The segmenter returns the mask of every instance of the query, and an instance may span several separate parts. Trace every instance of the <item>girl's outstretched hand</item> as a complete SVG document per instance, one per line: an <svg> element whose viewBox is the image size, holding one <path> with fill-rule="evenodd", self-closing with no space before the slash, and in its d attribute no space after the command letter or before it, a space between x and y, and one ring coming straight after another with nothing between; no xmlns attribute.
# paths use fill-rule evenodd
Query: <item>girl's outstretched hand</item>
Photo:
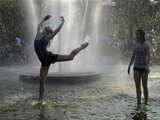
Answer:
<svg viewBox="0 0 160 120"><path fill-rule="evenodd" d="M63 23L65 21L63 16L60 17L60 18Z"/></svg>

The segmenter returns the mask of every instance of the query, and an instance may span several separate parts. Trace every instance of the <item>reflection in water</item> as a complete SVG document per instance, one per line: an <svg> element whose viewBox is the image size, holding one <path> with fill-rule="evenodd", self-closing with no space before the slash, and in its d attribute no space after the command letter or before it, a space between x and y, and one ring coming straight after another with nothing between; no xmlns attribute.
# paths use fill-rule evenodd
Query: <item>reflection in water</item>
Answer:
<svg viewBox="0 0 160 120"><path fill-rule="evenodd" d="M115 69L114 74L110 72L102 76L99 80L92 82L84 84L51 84L47 86L47 93L45 97L46 104L40 109L37 101L38 99L38 92L39 84L23 84L19 85L18 82L18 69L1 69L0 76L1 76L0 85L0 97L5 99L0 99L0 120L14 120L12 119L19 120L23 119L26 120L159 120L160 116L160 101L159 96L160 80L152 78L149 82L151 86L150 89L150 97L149 102L150 104L146 106L142 105L142 109L141 107L138 111L135 106L136 102L135 93L135 89L129 88L130 86L127 84L128 80L128 76L120 76L117 72L115 75L115 71L119 69ZM19 91L18 95L19 97L18 102L16 97L12 96L17 94L18 89ZM17 101L13 103L7 101ZM24 72L24 70L19 68L20 70ZM22 85L23 89L20 89L21 85Z"/></svg>
<svg viewBox="0 0 160 120"><path fill-rule="evenodd" d="M129 120L150 120L148 119L147 118L147 114L145 106L144 108L139 108L137 107L135 111L130 113L129 117L130 116L128 119Z"/></svg>
<svg viewBox="0 0 160 120"><path fill-rule="evenodd" d="M37 120L48 120L48 117L46 116L45 107L43 106L41 106L40 109L39 119Z"/></svg>
<svg viewBox="0 0 160 120"><path fill-rule="evenodd" d="M147 120L147 116L146 112L142 111L138 111L140 112L136 112L136 114L131 118L134 120Z"/></svg>

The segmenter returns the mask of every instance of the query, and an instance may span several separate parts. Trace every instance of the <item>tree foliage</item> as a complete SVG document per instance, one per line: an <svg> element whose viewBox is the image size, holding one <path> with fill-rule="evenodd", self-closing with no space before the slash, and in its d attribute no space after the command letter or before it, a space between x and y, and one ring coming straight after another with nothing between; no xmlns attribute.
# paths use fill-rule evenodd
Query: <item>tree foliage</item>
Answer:
<svg viewBox="0 0 160 120"><path fill-rule="evenodd" d="M26 27L25 14L25 10L23 5L24 5L21 0L0 0L0 55L1 63L6 63L9 58L10 54L12 56L16 54L15 40L16 36L18 36L22 39L25 40L25 36L27 25ZM8 46L12 47L12 49L11 50Z"/></svg>
<svg viewBox="0 0 160 120"><path fill-rule="evenodd" d="M131 43L135 37L135 35L134 34L136 29L141 29L145 30L146 34L146 39L150 41L152 43L152 47L151 51L153 56L159 56L160 49L159 46L159 42L160 36L159 38L160 30L160 2L158 1L151 2L150 0L114 0L115 4L115 6L112 6L112 16L111 20L112 20L117 29L114 29L113 33L114 35L114 40L116 41L120 41L123 45L124 41L127 43L128 49L129 50ZM126 47L123 48L126 49Z"/></svg>
<svg viewBox="0 0 160 120"><path fill-rule="evenodd" d="M23 34L23 33L25 26L25 12L23 8L24 8L22 2L21 4L20 0L1 0L0 3L0 18L2 19L0 19L2 27L1 26L1 31L6 35L9 41L14 39L18 34ZM2 36L1 38L3 38Z"/></svg>

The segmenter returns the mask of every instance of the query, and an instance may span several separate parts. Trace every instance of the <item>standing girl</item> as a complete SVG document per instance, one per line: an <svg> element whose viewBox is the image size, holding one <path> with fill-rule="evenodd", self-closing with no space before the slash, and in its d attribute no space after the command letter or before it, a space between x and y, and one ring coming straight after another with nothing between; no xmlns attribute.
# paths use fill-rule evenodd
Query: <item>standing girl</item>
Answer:
<svg viewBox="0 0 160 120"><path fill-rule="evenodd" d="M136 33L136 37L137 41L134 48L133 55L132 55L130 63L128 67L128 74L130 74L130 68L133 63L134 63L133 69L134 71L134 78L136 89L137 102L137 106L141 105L141 84L142 82L144 97L144 103L147 104L148 102L148 77L149 71L150 55L149 44L145 39L145 32L142 30L137 30Z"/></svg>

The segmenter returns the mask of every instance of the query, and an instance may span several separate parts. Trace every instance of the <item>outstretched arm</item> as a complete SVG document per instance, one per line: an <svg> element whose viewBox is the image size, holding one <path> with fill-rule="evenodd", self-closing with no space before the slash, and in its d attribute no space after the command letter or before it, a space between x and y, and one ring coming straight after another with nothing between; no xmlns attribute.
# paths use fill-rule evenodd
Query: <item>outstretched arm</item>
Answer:
<svg viewBox="0 0 160 120"><path fill-rule="evenodd" d="M54 30L51 38L53 38L61 29L64 23L64 18L63 17L59 17L61 18L61 24L58 26L59 27Z"/></svg>
<svg viewBox="0 0 160 120"><path fill-rule="evenodd" d="M51 16L49 15L47 15L40 23L39 25L38 23L37 32L40 32L40 30L42 27L44 22L48 20Z"/></svg>

